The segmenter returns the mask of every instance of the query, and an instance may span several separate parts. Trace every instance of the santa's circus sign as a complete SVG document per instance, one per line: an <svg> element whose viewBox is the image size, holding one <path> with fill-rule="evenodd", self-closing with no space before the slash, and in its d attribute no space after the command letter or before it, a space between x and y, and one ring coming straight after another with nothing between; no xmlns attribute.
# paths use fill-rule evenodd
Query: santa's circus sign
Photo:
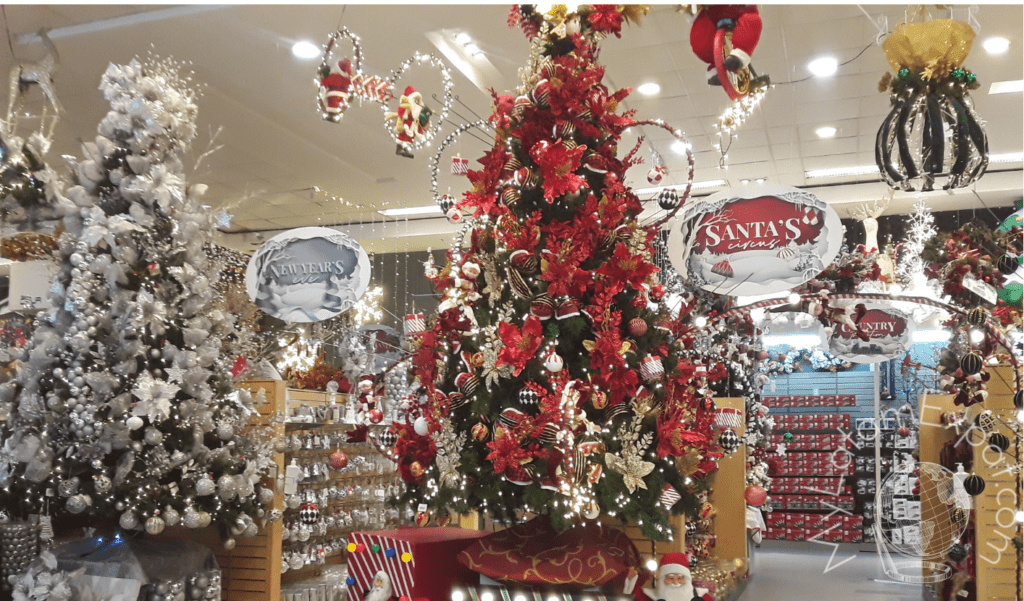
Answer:
<svg viewBox="0 0 1024 601"><path fill-rule="evenodd" d="M866 310L857 323L856 328L840 323L835 326L829 341L829 351L843 360L855 363L876 363L888 360L909 351L912 343L912 335L915 327L913 322L908 315L885 304L870 303L865 305ZM859 334L863 334L867 339L862 338Z"/></svg>
<svg viewBox="0 0 1024 601"><path fill-rule="evenodd" d="M681 222L670 231L668 250L673 265L684 277L702 288L719 294L751 296L775 293L789 290L815 277L836 258L842 243L842 229L839 217L831 208L812 194L795 188L759 185L720 193L693 204L684 211Z"/></svg>
<svg viewBox="0 0 1024 601"><path fill-rule="evenodd" d="M345 234L329 228L307 227L281 233L264 243L251 258L246 271L246 288L250 297L262 311L287 322L312 322L330 319L351 308L367 289L370 279L370 264L367 254L357 242Z"/></svg>

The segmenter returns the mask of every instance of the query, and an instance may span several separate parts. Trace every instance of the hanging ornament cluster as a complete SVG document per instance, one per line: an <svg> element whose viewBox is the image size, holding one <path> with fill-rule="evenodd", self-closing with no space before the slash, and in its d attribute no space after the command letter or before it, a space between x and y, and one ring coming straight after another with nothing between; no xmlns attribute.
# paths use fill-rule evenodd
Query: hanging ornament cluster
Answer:
<svg viewBox="0 0 1024 601"><path fill-rule="evenodd" d="M889 90L892 108L876 135L875 161L885 181L894 189L931 191L939 177L946 175L942 188L947 190L969 186L984 174L989 158L987 138L968 92L980 86L975 75L962 67L971 49L975 33L967 23L949 19L900 25L882 44L894 75L886 73L879 85L880 92Z"/></svg>
<svg viewBox="0 0 1024 601"><path fill-rule="evenodd" d="M416 54L402 63L398 69L392 71L389 78L367 74L362 71L362 49L359 37L343 26L332 34L323 48L323 60L318 68L314 84L318 87L317 102L323 120L339 123L354 100L372 102L380 105L384 111L384 126L397 144L396 154L412 158L412 152L428 144L438 132L451 107L453 99L451 71L445 63L433 55ZM443 105L437 118L432 120L434 113L414 86L408 85L399 97L398 106L391 110L388 105L396 96L395 89L398 81L413 65L424 65L437 69L441 75L443 86ZM346 38L353 46L354 60L347 58L338 61L333 52L340 38Z"/></svg>

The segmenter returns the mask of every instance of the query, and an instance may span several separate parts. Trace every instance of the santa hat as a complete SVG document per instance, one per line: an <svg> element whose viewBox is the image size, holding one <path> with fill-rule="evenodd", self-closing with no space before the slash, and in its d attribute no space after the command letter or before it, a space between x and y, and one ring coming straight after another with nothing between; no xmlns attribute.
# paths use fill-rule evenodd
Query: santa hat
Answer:
<svg viewBox="0 0 1024 601"><path fill-rule="evenodd" d="M662 577L667 574L690 574L689 567L689 561L685 553L668 553L662 556L659 565L658 575Z"/></svg>

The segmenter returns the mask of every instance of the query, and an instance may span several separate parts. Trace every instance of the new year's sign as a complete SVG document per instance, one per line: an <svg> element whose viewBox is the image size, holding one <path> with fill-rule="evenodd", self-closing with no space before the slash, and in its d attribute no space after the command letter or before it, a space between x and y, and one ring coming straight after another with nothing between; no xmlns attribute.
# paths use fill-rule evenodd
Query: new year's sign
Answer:
<svg viewBox="0 0 1024 601"><path fill-rule="evenodd" d="M760 295L787 291L813 278L828 266L841 249L842 237L840 219L833 209L808 192L788 187L758 185L720 193L689 206L679 224L670 232L668 248L673 265L684 277L706 290L729 295Z"/></svg>
<svg viewBox="0 0 1024 601"><path fill-rule="evenodd" d="M865 304L866 310L857 323L857 329L844 324L836 324L829 340L829 351L844 360L856 363L876 363L888 360L909 351L912 341L912 334L915 328L912 320L904 313L885 304ZM866 336L866 341L860 334Z"/></svg>
<svg viewBox="0 0 1024 601"><path fill-rule="evenodd" d="M345 234L329 228L309 227L283 232L264 243L251 258L246 271L246 288L250 297L261 310L287 322L312 322L330 319L351 308L364 293L370 280L370 264L367 254L357 242Z"/></svg>

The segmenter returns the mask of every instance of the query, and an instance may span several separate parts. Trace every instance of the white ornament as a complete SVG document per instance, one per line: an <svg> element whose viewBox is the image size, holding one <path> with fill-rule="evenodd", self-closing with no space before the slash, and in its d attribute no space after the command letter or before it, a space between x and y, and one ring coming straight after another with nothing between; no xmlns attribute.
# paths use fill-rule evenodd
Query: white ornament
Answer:
<svg viewBox="0 0 1024 601"><path fill-rule="evenodd" d="M166 525L171 527L175 526L179 523L180 519L180 514L173 508L168 504L164 509L162 513L163 519Z"/></svg>
<svg viewBox="0 0 1024 601"><path fill-rule="evenodd" d="M414 422L414 430L417 435L422 436L427 436L429 429L429 424L427 420L423 417L418 417Z"/></svg>
<svg viewBox="0 0 1024 601"><path fill-rule="evenodd" d="M235 548L236 544L236 542L234 538L229 538L224 541L223 545L225 549L230 551L231 550Z"/></svg>
<svg viewBox="0 0 1024 601"><path fill-rule="evenodd" d="M144 422L141 417L137 416L131 416L125 422L128 428L133 431L137 430L143 426Z"/></svg>
<svg viewBox="0 0 1024 601"><path fill-rule="evenodd" d="M564 360L556 353L552 352L545 358L544 365L545 369L553 373L560 372L564 366Z"/></svg>

